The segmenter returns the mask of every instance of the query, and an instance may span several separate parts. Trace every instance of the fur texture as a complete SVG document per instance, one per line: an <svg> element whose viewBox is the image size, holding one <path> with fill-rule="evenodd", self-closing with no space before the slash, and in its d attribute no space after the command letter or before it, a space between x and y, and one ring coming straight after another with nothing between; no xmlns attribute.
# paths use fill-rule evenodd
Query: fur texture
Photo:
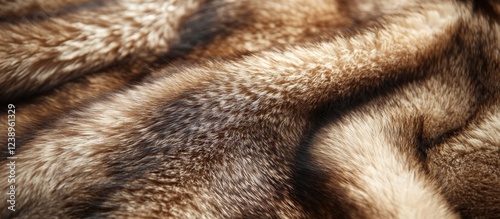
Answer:
<svg viewBox="0 0 500 219"><path fill-rule="evenodd" d="M445 218L470 217L493 218L500 216L500 117L499 29L496 5L485 1L466 2L414 1L345 1L321 0L295 1L156 1L138 0L116 1L14 1L0 11L0 62L0 95L2 102L13 101L17 108L16 211L10 211L6 202L0 204L1 217L37 218L50 216L61 218L102 217L117 218L388 218ZM0 172L9 173L7 154L2 154ZM7 112L2 112L0 123L7 124ZM35 13L45 13L44 19L29 17ZM6 180L0 182L1 188L9 188Z"/></svg>
<svg viewBox="0 0 500 219"><path fill-rule="evenodd" d="M1 22L0 27L0 56L2 60L0 66L1 76L0 95L7 99L32 94L36 92L44 91L78 76L85 72L108 66L129 56L136 57L151 55L158 55L166 52L172 42L178 38L178 27L183 20L195 11L200 2L194 1L158 1L129 0L125 1L112 1L96 2L94 7L82 7L70 13L66 13L59 16L48 16L35 23L28 20L22 20L10 22ZM48 4L38 1L39 4L50 5L50 0ZM114 14L121 11L124 13Z"/></svg>

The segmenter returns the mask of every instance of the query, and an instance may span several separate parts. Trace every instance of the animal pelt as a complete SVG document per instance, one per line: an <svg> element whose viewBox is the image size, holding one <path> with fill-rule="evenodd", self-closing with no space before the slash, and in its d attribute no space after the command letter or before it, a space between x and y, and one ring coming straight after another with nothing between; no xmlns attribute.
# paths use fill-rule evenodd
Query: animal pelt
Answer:
<svg viewBox="0 0 500 219"><path fill-rule="evenodd" d="M300 0L241 1L227 0L48 0L0 1L0 124L9 124L7 106L15 106L15 155L2 150L0 172L6 180L0 180L0 187L5 193L15 186L15 212L8 201L0 202L1 218L376 218L499 218L500 213L500 32L498 4L494 1L386 0L382 1ZM15 183L8 181L12 161L15 161ZM7 128L2 128L0 142L7 146Z"/></svg>

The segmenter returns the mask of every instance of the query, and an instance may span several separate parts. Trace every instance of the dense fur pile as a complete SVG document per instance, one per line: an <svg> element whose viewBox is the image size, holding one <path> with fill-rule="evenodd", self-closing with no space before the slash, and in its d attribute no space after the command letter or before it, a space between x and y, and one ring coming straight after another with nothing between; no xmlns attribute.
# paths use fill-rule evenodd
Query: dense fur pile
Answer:
<svg viewBox="0 0 500 219"><path fill-rule="evenodd" d="M16 104L16 196L15 211L9 210L10 202L0 201L0 217L37 218L328 218L499 218L500 214L500 33L498 6L494 1L405 1L277 0L265 1L243 0L0 0L0 101L3 105L0 117L2 127L8 122L6 104ZM0 171L5 180L0 180L1 191L9 191L9 154L2 149ZM7 129L2 128L0 142L6 148Z"/></svg>

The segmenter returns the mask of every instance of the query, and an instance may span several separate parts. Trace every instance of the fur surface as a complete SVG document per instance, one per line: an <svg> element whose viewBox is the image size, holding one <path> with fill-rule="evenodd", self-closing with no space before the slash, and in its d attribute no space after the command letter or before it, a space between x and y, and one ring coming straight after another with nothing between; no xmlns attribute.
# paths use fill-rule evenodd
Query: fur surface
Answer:
<svg viewBox="0 0 500 219"><path fill-rule="evenodd" d="M158 1L138 0L116 1L12 1L0 10L0 70L0 102L15 103L17 111L16 142L16 211L9 211L7 202L0 203L0 216L5 217L34 218L50 216L61 218L103 217L116 218L390 218L450 218L465 217L494 218L500 216L500 91L498 14L494 2L480 1L348 1L319 0L297 1ZM9 173L7 154L3 151L1 173ZM2 111L0 122L7 124L7 113ZM1 189L10 187L6 180L0 181ZM45 14L43 18L30 16L37 13Z"/></svg>

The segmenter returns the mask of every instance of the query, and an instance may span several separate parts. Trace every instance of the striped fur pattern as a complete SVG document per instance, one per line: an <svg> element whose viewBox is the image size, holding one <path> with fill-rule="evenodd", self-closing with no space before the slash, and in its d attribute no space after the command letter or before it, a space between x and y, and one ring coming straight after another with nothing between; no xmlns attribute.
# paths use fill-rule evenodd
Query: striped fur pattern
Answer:
<svg viewBox="0 0 500 219"><path fill-rule="evenodd" d="M0 218L418 218L500 218L500 31L498 7L495 1L359 0L252 1L216 0L48 0L0 1L0 102L16 104L16 196L15 211L8 210L9 202L0 202ZM1 151L0 175L9 173L8 153ZM0 122L7 125L7 111L1 111ZM8 192L8 180L0 180L0 188ZM0 135L8 136L3 128Z"/></svg>

